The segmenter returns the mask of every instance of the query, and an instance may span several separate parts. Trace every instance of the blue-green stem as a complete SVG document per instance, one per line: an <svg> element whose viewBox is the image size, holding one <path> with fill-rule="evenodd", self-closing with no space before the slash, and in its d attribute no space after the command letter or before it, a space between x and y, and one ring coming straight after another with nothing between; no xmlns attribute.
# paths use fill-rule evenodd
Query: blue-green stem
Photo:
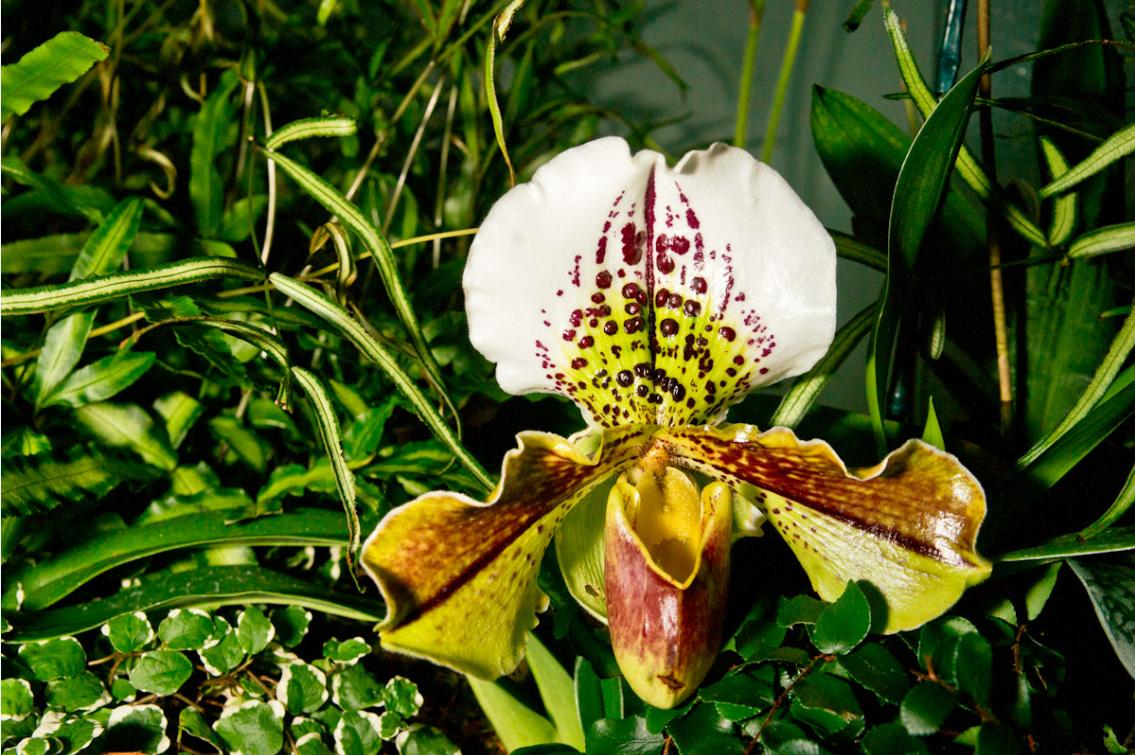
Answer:
<svg viewBox="0 0 1135 755"><path fill-rule="evenodd" d="M738 97L738 104L733 145L739 148L745 148L748 134L748 118L752 83L765 0L749 0L749 15L748 34L743 57Z"/></svg>
<svg viewBox="0 0 1135 755"><path fill-rule="evenodd" d="M782 61L766 131L761 160L766 163L770 162L775 144L778 125L802 34L803 26L810 0L796 0L795 8L787 46Z"/></svg>

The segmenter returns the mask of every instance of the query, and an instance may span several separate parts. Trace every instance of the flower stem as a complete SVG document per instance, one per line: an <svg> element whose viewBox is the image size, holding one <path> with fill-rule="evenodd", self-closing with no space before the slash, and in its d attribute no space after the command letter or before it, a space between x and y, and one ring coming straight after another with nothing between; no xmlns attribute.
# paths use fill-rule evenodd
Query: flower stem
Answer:
<svg viewBox="0 0 1135 755"><path fill-rule="evenodd" d="M783 56L765 136L761 160L766 163L770 162L774 148L779 120L782 111L793 66L797 55L804 22L810 0L796 0L794 13L787 46Z"/></svg>
<svg viewBox="0 0 1135 755"><path fill-rule="evenodd" d="M765 0L749 0L749 11L748 34L743 56L738 98L738 104L733 145L739 148L744 148L747 140L748 132L748 118L752 83Z"/></svg>
<svg viewBox="0 0 1135 755"><path fill-rule="evenodd" d="M1013 417L1013 398L1006 319L1004 290L1001 266L1000 225L998 217L991 212L987 217L987 244L990 263L991 305L993 317L1000 404L1000 422L1002 434L1007 434L1011 429ZM990 182L996 185L996 171L994 139L991 107L985 107L980 110L979 120L982 148L982 160ZM990 49L990 17L989 0L978 0L978 43L979 55ZM982 98L991 99L991 74L985 73L979 81L979 93Z"/></svg>

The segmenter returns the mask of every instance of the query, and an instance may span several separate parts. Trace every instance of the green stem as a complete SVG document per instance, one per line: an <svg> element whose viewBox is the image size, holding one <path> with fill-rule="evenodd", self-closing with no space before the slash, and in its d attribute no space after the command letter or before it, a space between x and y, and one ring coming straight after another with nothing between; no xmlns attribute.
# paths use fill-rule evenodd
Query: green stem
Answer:
<svg viewBox="0 0 1135 755"><path fill-rule="evenodd" d="M779 119L782 111L793 66L797 55L804 22L807 12L809 0L797 0L787 46L782 61L765 136L761 160L766 163L770 162L775 144Z"/></svg>
<svg viewBox="0 0 1135 755"><path fill-rule="evenodd" d="M748 118L752 83L765 0L749 0L749 15L748 34L743 57L738 98L738 105L733 145L739 148L744 148L747 141L748 129Z"/></svg>

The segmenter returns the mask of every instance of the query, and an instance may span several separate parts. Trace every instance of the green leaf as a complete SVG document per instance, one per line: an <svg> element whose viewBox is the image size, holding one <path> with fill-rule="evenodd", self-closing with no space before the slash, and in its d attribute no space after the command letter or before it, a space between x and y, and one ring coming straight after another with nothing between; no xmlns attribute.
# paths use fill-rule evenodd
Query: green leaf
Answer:
<svg viewBox="0 0 1135 755"><path fill-rule="evenodd" d="M239 665L244 661L245 655L235 631L224 617L217 615L214 619L214 629L206 646L198 651L198 656L210 675L219 676L226 674Z"/></svg>
<svg viewBox="0 0 1135 755"><path fill-rule="evenodd" d="M145 374L154 363L155 355L149 352L138 353L126 351L119 351L77 370L59 384L55 390L44 399L43 406L64 405L75 408L109 399L128 387Z"/></svg>
<svg viewBox="0 0 1135 755"><path fill-rule="evenodd" d="M46 692L46 703L48 707L59 708L72 712L90 710L105 706L112 700L99 677L89 671L84 671L75 676L48 681Z"/></svg>
<svg viewBox="0 0 1135 755"><path fill-rule="evenodd" d="M368 711L350 710L344 712L334 730L334 737L337 753L344 755L368 755L379 752L383 739L381 735L382 723L379 715Z"/></svg>
<svg viewBox="0 0 1135 755"><path fill-rule="evenodd" d="M361 663L342 668L331 679L332 701L345 710L354 710L375 707L384 701L384 688L374 676Z"/></svg>
<svg viewBox="0 0 1135 755"><path fill-rule="evenodd" d="M0 162L0 171L17 183L33 189L30 195L36 199L41 207L39 213L57 213L63 215L82 216L92 223L101 223L106 209L113 200L102 190L91 187L81 187L65 185L47 176L33 171L16 157L4 157ZM10 210L17 200L8 200L6 210Z"/></svg>
<svg viewBox="0 0 1135 755"><path fill-rule="evenodd" d="M227 242L235 244L245 241L255 230L257 222L267 206L268 201L265 195L254 195L243 197L234 202L231 208L224 212L216 237Z"/></svg>
<svg viewBox="0 0 1135 755"><path fill-rule="evenodd" d="M385 708L389 711L403 718L410 718L417 715L424 702L424 698L420 693L416 684L407 678L400 676L393 676L387 682L382 695Z"/></svg>
<svg viewBox="0 0 1135 755"><path fill-rule="evenodd" d="M177 456L162 432L162 428L156 426L143 408L134 404L116 404L101 402L83 405L75 411L75 419L103 443L113 448L125 448L135 452L147 463L168 471L177 467Z"/></svg>
<svg viewBox="0 0 1135 755"><path fill-rule="evenodd" d="M316 137L345 137L355 135L357 131L357 123L354 119L344 116L323 116L325 117L307 118L293 121L277 129L265 141L265 147L270 150L277 150L282 146L293 141Z"/></svg>
<svg viewBox="0 0 1135 755"><path fill-rule="evenodd" d="M139 652L152 642L155 636L154 631L147 616L142 611L118 616L103 625L101 632L108 640L116 652L126 654Z"/></svg>
<svg viewBox="0 0 1135 755"><path fill-rule="evenodd" d="M818 618L825 609L826 604L808 595L798 595L790 598L780 597L775 621L781 626L788 627L798 624L815 624Z"/></svg>
<svg viewBox="0 0 1135 755"><path fill-rule="evenodd" d="M1135 151L1135 123L1126 126L1111 136L1096 148L1089 156L1062 175L1040 189L1039 195L1043 198L1064 192Z"/></svg>
<svg viewBox="0 0 1135 755"><path fill-rule="evenodd" d="M76 638L70 636L22 645L18 652L19 658L28 666L37 681L45 681L76 676L86 670L86 654Z"/></svg>
<svg viewBox="0 0 1135 755"><path fill-rule="evenodd" d="M821 673L810 675L794 686L792 691L793 695L792 711L795 717L821 732L833 734L842 730L852 723L861 719L863 714L859 704L849 684L843 680L828 674Z"/></svg>
<svg viewBox="0 0 1135 755"><path fill-rule="evenodd" d="M460 750L445 734L436 728L424 726L415 726L410 729L405 739L398 742L400 755L459 755ZM574 752L574 750L567 748L561 752Z"/></svg>
<svg viewBox="0 0 1135 755"><path fill-rule="evenodd" d="M108 47L77 32L64 31L27 53L16 63L0 67L0 86L3 90L2 117L6 120L10 114L23 115L35 103L48 98L63 85L73 82L85 73L97 62L104 60L110 51Z"/></svg>
<svg viewBox="0 0 1135 755"><path fill-rule="evenodd" d="M356 505L355 479L343 450L339 423L329 395L323 384L315 375L299 367L292 367L292 373L312 403L322 445L334 473L337 490L346 515L348 538L347 565L353 577L355 570L355 558L362 539Z"/></svg>
<svg viewBox="0 0 1135 755"><path fill-rule="evenodd" d="M154 403L154 408L165 422L165 427L167 435L173 448L178 448L192 427L205 411L202 404L196 399L181 391L176 391L158 398Z"/></svg>
<svg viewBox="0 0 1135 755"><path fill-rule="evenodd" d="M953 693L938 684L931 682L923 682L911 689L904 697L900 706L900 720L909 733L916 736L921 736L936 733L953 709L955 704L955 697Z"/></svg>
<svg viewBox="0 0 1135 755"><path fill-rule="evenodd" d="M267 156L296 181L311 196L361 239L375 263L392 304L408 333L427 375L439 391L444 391L444 381L416 317L412 305L398 272L398 263L387 240L366 218L361 211L331 185L309 170L279 153L269 151ZM284 277L273 274L273 285L280 289L278 278ZM292 297L291 291L281 291Z"/></svg>
<svg viewBox="0 0 1135 755"><path fill-rule="evenodd" d="M311 665L304 663L291 663L282 667L281 675L275 691L276 698L284 707L289 714L294 715L313 712L321 707L328 699L326 677L322 671Z"/></svg>
<svg viewBox="0 0 1135 755"><path fill-rule="evenodd" d="M90 240L92 232L54 234L8 242L0 246L0 271L6 274L29 273L45 276L55 276L68 273L84 245ZM187 239L176 235L139 231L129 252L132 266L138 269L148 269L167 262L176 254L182 256L204 255L218 257L236 255L227 244L196 239Z"/></svg>
<svg viewBox="0 0 1135 755"><path fill-rule="evenodd" d="M1120 661L1131 676L1135 679L1135 555L1130 552L1107 558L1071 559L1067 562L1074 573L1087 590L1097 617Z"/></svg>
<svg viewBox="0 0 1135 755"><path fill-rule="evenodd" d="M959 691L970 696L978 704L984 707L989 706L992 681L992 647L989 641L979 634L973 633L964 635L959 642L954 663L954 676Z"/></svg>
<svg viewBox="0 0 1135 755"><path fill-rule="evenodd" d="M1026 610L1027 621L1035 621L1041 614L1055 586L1063 562L1057 562L1049 565L1044 571L1042 577L1029 588L1025 596Z"/></svg>
<svg viewBox="0 0 1135 755"><path fill-rule="evenodd" d="M237 624L237 635L241 646L248 655L256 655L268 645L274 637L275 631L273 625L256 606L250 606L240 613Z"/></svg>
<svg viewBox="0 0 1135 755"><path fill-rule="evenodd" d="M663 746L664 740L661 733L652 733L647 726L645 718L641 716L634 716L622 719L614 719L606 718L595 721L590 727L587 733L587 755L657 755Z"/></svg>
<svg viewBox="0 0 1135 755"><path fill-rule="evenodd" d="M926 443L944 451L946 449L943 435L934 406L933 397L929 397L926 422L922 436L922 440Z"/></svg>
<svg viewBox="0 0 1135 755"><path fill-rule="evenodd" d="M0 681L0 720L6 721L24 719L35 710L35 701L30 682L24 679L8 678Z"/></svg>
<svg viewBox="0 0 1135 755"><path fill-rule="evenodd" d="M165 647L171 650L199 650L205 647L213 636L215 626L213 619L206 611L194 607L187 610L173 609L158 626L158 635Z"/></svg>
<svg viewBox="0 0 1135 755"><path fill-rule="evenodd" d="M313 615L301 606L295 605L271 611L270 618L276 631L277 640L285 647L289 648L298 645L305 637Z"/></svg>
<svg viewBox="0 0 1135 755"><path fill-rule="evenodd" d="M1099 518L1080 533L1082 538L1089 539L1097 536L1121 518L1135 503L1135 466L1133 466L1123 487L1111 505Z"/></svg>
<svg viewBox="0 0 1135 755"><path fill-rule="evenodd" d="M883 408L890 386L899 330L912 290L915 268L927 230L943 198L963 137L980 78L988 62L988 56L946 94L927 118L911 145L898 176L891 205L888 235L888 272L873 334L867 365L868 404L880 450L885 445Z"/></svg>
<svg viewBox="0 0 1135 755"><path fill-rule="evenodd" d="M275 700L266 703L252 699L238 706L232 706L225 709L213 727L231 752L239 752L245 755L275 755L283 748L283 706Z"/></svg>
<svg viewBox="0 0 1135 755"><path fill-rule="evenodd" d="M456 435L434 408L432 402L422 393L389 352L384 348L343 308L312 288L275 272L269 276L272 286L335 327L369 359L380 367L414 407L417 414L435 435L487 489L492 487L491 479L481 466L461 444Z"/></svg>
<svg viewBox="0 0 1135 755"><path fill-rule="evenodd" d="M194 119L190 165L189 193L192 202L199 233L206 238L214 238L221 225L224 197L224 183L216 164L220 154L231 145L235 134L230 96L240 81L233 71L227 71L222 77L216 89L211 93Z"/></svg>
<svg viewBox="0 0 1135 755"><path fill-rule="evenodd" d="M1069 557L1108 553L1135 549L1135 527L1113 527L1090 537L1078 532L1061 535L1045 543L1005 554L997 558L997 562L1039 561Z"/></svg>
<svg viewBox="0 0 1135 755"><path fill-rule="evenodd" d="M1068 254L1069 258L1088 258L1103 254L1135 248L1135 222L1129 222L1100 227L1080 236L1070 244Z"/></svg>
<svg viewBox="0 0 1135 755"><path fill-rule="evenodd" d="M840 658L839 663L855 681L876 694L885 701L898 704L909 687L905 671L895 656L881 644L867 644Z"/></svg>
<svg viewBox="0 0 1135 755"><path fill-rule="evenodd" d="M122 706L112 710L106 726L106 732L101 743L106 752L137 752L154 753L167 751L171 742L165 735L167 721L161 708L155 704Z"/></svg>
<svg viewBox="0 0 1135 755"><path fill-rule="evenodd" d="M94 317L94 312L80 312L65 317L50 327L44 339L43 346L37 359L33 381L34 403L37 410L42 407L44 401L77 365L87 341Z"/></svg>
<svg viewBox="0 0 1135 755"><path fill-rule="evenodd" d="M523 747L555 743L557 735L552 723L516 698L498 682L483 680L466 676L471 688L483 712L506 749L510 751ZM588 748L592 744L588 738Z"/></svg>
<svg viewBox="0 0 1135 755"><path fill-rule="evenodd" d="M333 546L343 544L344 533L341 516L329 511L317 509L301 509L295 512L236 523L229 523L230 512L224 511L210 512L164 520L100 534L50 560L6 576L10 586L22 581L26 596L24 606L31 611L45 608L103 572L125 563L174 549L215 545L312 545ZM4 606L13 605L10 588L4 595Z"/></svg>
<svg viewBox="0 0 1135 755"><path fill-rule="evenodd" d="M186 707L179 712L179 730L186 732L197 738L214 745L219 752L223 743L220 739L211 729L204 716L194 708Z"/></svg>
<svg viewBox="0 0 1135 755"><path fill-rule="evenodd" d="M556 729L558 741L581 750L585 747L584 734L579 712L575 704L573 679L534 634L530 633L527 636L527 649L526 656L529 667L536 682L544 707Z"/></svg>
<svg viewBox="0 0 1135 755"><path fill-rule="evenodd" d="M1075 192L1056 198L1053 203L1051 224L1048 235L1049 246L1057 247L1066 244L1071 237L1077 223L1079 211L1079 198ZM1067 173L1069 166L1061 151L1051 139L1042 136L1039 140L1048 169L1053 178L1059 178Z"/></svg>
<svg viewBox="0 0 1135 755"><path fill-rule="evenodd" d="M350 665L356 663L371 652L371 647L369 643L360 637L355 637L344 641L333 639L326 641L323 645L323 655L327 660L346 665Z"/></svg>
<svg viewBox="0 0 1135 755"><path fill-rule="evenodd" d="M163 696L173 695L192 675L193 665L182 653L171 650L157 650L144 653L130 670L129 681L137 689Z"/></svg>
<svg viewBox="0 0 1135 755"><path fill-rule="evenodd" d="M863 592L855 582L848 582L844 591L838 599L823 609L817 618L812 636L813 644L823 653L842 655L856 647L866 636L871 626L871 613L870 606Z"/></svg>
<svg viewBox="0 0 1135 755"><path fill-rule="evenodd" d="M155 475L152 469L141 464L120 459L76 443L65 451L5 458L2 463L3 486L0 495L4 515L18 516L48 511L64 504L87 500L97 500L123 481L147 479Z"/></svg>
<svg viewBox="0 0 1135 755"><path fill-rule="evenodd" d="M809 372L797 379L786 393L769 421L770 426L796 427L806 414L843 363L870 329L875 320L877 305L872 304L859 312L836 333L826 354L812 368Z"/></svg>
<svg viewBox="0 0 1135 755"><path fill-rule="evenodd" d="M254 602L293 605L375 624L382 618L373 599L330 590L310 579L301 579L278 573L261 566L207 566L183 572L157 574L142 578L138 586L127 588L101 600L35 613L8 614L13 627L6 635L6 641L19 642L57 637L94 628L119 614L138 610L149 611L167 608L200 606L243 605ZM239 651L239 645L234 636L233 641Z"/></svg>
<svg viewBox="0 0 1135 755"><path fill-rule="evenodd" d="M978 732L974 755L1022 755L1028 751L1009 728L996 722L984 722Z"/></svg>
<svg viewBox="0 0 1135 755"><path fill-rule="evenodd" d="M57 285L18 289L4 289L0 294L0 309L5 317L43 313L66 308L89 306L153 290L189 284L220 277L230 277L250 281L260 281L264 277L261 271L243 262L222 258L204 257L177 261L141 271L115 273Z"/></svg>
<svg viewBox="0 0 1135 755"><path fill-rule="evenodd" d="M714 752L723 755L734 753L741 755L745 750L744 744L735 734L732 720L722 716L716 706L709 704L697 704L687 714L669 723L667 731L680 753Z"/></svg>
<svg viewBox="0 0 1135 755"><path fill-rule="evenodd" d="M891 755L895 753L916 754L929 752L922 741L912 737L902 725L897 723L886 723L870 729L861 741L861 747L867 755Z"/></svg>
<svg viewBox="0 0 1135 755"><path fill-rule="evenodd" d="M1059 423L1019 459L1018 464L1024 466L1033 462L1085 417L1099 402L1112 385L1135 345L1135 309L1128 315L1087 387L1080 394L1076 402Z"/></svg>

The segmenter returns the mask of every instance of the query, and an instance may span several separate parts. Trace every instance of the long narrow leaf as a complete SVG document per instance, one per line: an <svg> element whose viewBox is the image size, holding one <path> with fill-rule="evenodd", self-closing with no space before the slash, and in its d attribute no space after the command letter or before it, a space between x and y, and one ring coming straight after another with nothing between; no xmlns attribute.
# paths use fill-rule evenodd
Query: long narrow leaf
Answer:
<svg viewBox="0 0 1135 755"><path fill-rule="evenodd" d="M1079 198L1075 192L1055 199L1052 208L1052 218L1048 236L1049 245L1056 247L1065 244L1071 237L1077 221ZM1040 143L1050 173L1055 179L1066 174L1069 168L1067 161L1053 141L1041 136Z"/></svg>
<svg viewBox="0 0 1135 755"><path fill-rule="evenodd" d="M1133 466L1122 489L1108 509L1093 523L1081 531L1080 536L1084 538L1091 538L1104 531L1123 516L1135 503L1135 466Z"/></svg>
<svg viewBox="0 0 1135 755"><path fill-rule="evenodd" d="M1018 207L997 195L997 191L973 154L963 145L957 153L957 172L962 179L987 204L996 201L1000 203L1010 226L1029 242L1042 247L1046 245L1045 234ZM928 118L938 103L922 75L902 31L898 15L892 10L884 10L884 20L894 48L901 75L913 102L924 117Z"/></svg>
<svg viewBox="0 0 1135 755"><path fill-rule="evenodd" d="M523 5L526 0L512 0L494 20L486 49L483 74L486 99L497 143L509 172L510 183L514 185L516 181L515 171L510 158L504 134L504 126L495 84L495 62L497 43L503 41L514 15Z"/></svg>
<svg viewBox="0 0 1135 755"><path fill-rule="evenodd" d="M115 567L157 554L179 549L216 545L341 546L346 536L342 516L334 511L308 508L289 513L263 517L240 522L230 522L231 511L207 511L101 533L38 565L5 573L4 609L15 607L17 586L21 585L25 596L23 607L28 610L41 610L60 600L97 576Z"/></svg>
<svg viewBox="0 0 1135 755"><path fill-rule="evenodd" d="M1090 382L1073 406L1058 425L1024 454L1017 463L1021 466L1026 466L1032 463L1085 417L1100 401L1112 385L1135 345L1135 309L1128 316Z"/></svg>
<svg viewBox="0 0 1135 755"><path fill-rule="evenodd" d="M218 566L173 573L164 573L142 579L140 585L122 590L112 596L63 608L28 614L8 614L14 628L3 636L3 642L25 642L76 634L94 628L123 613L199 606L246 605L253 603L295 605L363 622L376 623L382 619L381 604L376 600L334 591L310 579L301 579L269 570L261 566Z"/></svg>
<svg viewBox="0 0 1135 755"><path fill-rule="evenodd" d="M17 63L0 67L0 86L3 90L3 97L0 103L3 119L12 114L23 115L34 103L48 98L60 87L76 80L90 69L95 63L105 59L110 51L108 47L77 32L65 30L27 53Z"/></svg>
<svg viewBox="0 0 1135 755"><path fill-rule="evenodd" d="M357 123L354 119L343 116L326 116L328 117L307 118L291 122L274 131L265 141L266 149L275 150L289 142L315 137L344 137L351 136L357 133Z"/></svg>
<svg viewBox="0 0 1135 755"><path fill-rule="evenodd" d="M361 541L361 531L356 506L356 492L355 479L343 450L340 426L331 399L321 381L313 374L303 368L293 367L291 371L314 407L320 438L334 474L336 487L346 515L348 537L347 564L353 578L356 571L356 554Z"/></svg>
<svg viewBox="0 0 1135 755"><path fill-rule="evenodd" d="M1126 156L1135 152L1135 123L1126 126L1111 136L1090 153L1088 157L1042 188L1038 194L1042 197L1047 197L1066 191L1099 172Z"/></svg>
<svg viewBox="0 0 1135 755"><path fill-rule="evenodd" d="M1124 551L1135 549L1135 527L1115 528L1097 536L1088 538L1081 533L1072 533L1060 536L1038 546L1013 551L996 558L997 563L1029 561L1045 561L1071 557Z"/></svg>
<svg viewBox="0 0 1135 755"><path fill-rule="evenodd" d="M71 281L109 273L119 266L136 235L140 224L142 205L139 199L132 198L120 202L87 240L73 266L69 277ZM37 360L34 381L34 402L37 409L45 405L45 401L79 362L94 318L94 311L85 311L72 314L52 325L45 338L43 347Z"/></svg>
<svg viewBox="0 0 1135 755"><path fill-rule="evenodd" d="M1068 256L1072 258L1086 258L1108 253L1135 248L1135 222L1129 222L1104 226L1082 235L1072 242L1069 248Z"/></svg>
<svg viewBox="0 0 1135 755"><path fill-rule="evenodd" d="M375 262L396 312L405 327L431 381L440 390L444 390L440 371L426 341L398 272L397 263L390 245L380 232L365 218L358 208L346 199L338 190L303 166L277 152L268 151L267 155L297 182L311 196L359 237Z"/></svg>
<svg viewBox="0 0 1135 755"><path fill-rule="evenodd" d="M841 232L827 229L835 243L837 254L842 258L857 262L871 268L885 273L887 268L887 258L884 252L849 235Z"/></svg>
<svg viewBox="0 0 1135 755"><path fill-rule="evenodd" d="M534 634L529 633L527 637L527 658L529 667L539 690L543 704L557 730L558 741L584 752L585 746L584 733L575 701L573 680L555 657L540 641Z"/></svg>
<svg viewBox="0 0 1135 755"><path fill-rule="evenodd" d="M0 488L3 514L7 516L18 516L49 511L63 504L99 498L122 481L148 478L155 474L152 469L140 463L126 461L111 457L87 446L75 444L64 452L12 457L4 460L2 469L3 484Z"/></svg>
<svg viewBox="0 0 1135 755"><path fill-rule="evenodd" d="M192 142L190 161L189 194L192 202L199 234L206 238L213 238L221 228L224 200L224 182L217 165L219 155L228 145L229 128L233 117L230 97L240 80L231 70L223 74L217 87L205 101L193 121Z"/></svg>
<svg viewBox="0 0 1135 755"><path fill-rule="evenodd" d="M891 207L888 237L888 273L872 339L867 366L868 403L880 450L885 444L882 409L889 387L898 331L911 289L913 273L927 229L946 189L964 133L980 77L989 61L987 57L943 97L925 122L911 145L897 179Z"/></svg>
<svg viewBox="0 0 1135 755"><path fill-rule="evenodd" d="M118 273L62 284L15 290L4 290L0 295L0 316L18 316L42 313L73 307L85 307L149 291L194 283L214 278L229 277L250 281L261 281L265 277L260 270L240 261L222 258L200 257L161 265L144 271Z"/></svg>
<svg viewBox="0 0 1135 755"><path fill-rule="evenodd" d="M837 332L825 356L806 374L798 378L783 398L770 420L770 425L794 428L801 421L838 369L870 329L875 319L877 304L873 303L859 312Z"/></svg>
<svg viewBox="0 0 1135 755"><path fill-rule="evenodd" d="M268 277L272 286L336 328L369 359L384 370L396 387L409 399L419 416L433 433L486 488L492 488L491 479L481 466L462 445L452 430L397 362L348 312L323 294L293 279L278 273L273 273Z"/></svg>
<svg viewBox="0 0 1135 755"><path fill-rule="evenodd" d="M486 681L470 676L466 677L482 711L488 719L504 747L510 752L520 748L555 743L557 739L556 730L552 723L519 700L498 681Z"/></svg>

